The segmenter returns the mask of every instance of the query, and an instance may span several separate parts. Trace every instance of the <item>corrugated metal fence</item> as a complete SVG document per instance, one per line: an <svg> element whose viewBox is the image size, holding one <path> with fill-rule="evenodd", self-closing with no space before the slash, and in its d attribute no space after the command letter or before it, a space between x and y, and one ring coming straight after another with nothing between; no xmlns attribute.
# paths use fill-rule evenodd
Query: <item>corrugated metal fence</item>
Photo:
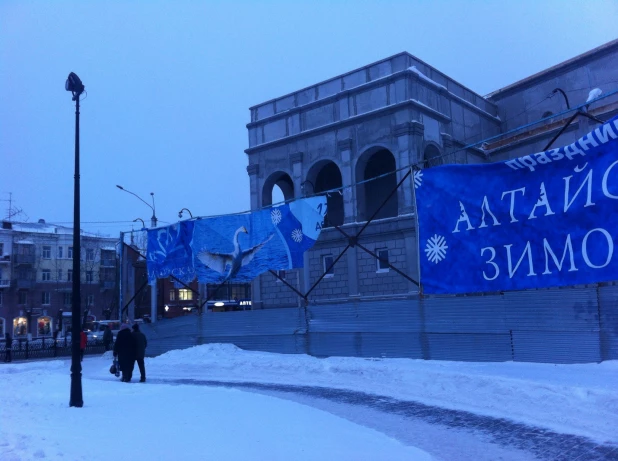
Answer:
<svg viewBox="0 0 618 461"><path fill-rule="evenodd" d="M178 318L142 326L149 339L148 355L158 355L169 350L207 343L232 343L243 349L283 353L299 353L317 356L394 357L468 361L517 361L563 363L597 362L618 358L618 286L557 289L506 293L497 295L366 301L335 304L312 305L307 307L214 313Z"/></svg>

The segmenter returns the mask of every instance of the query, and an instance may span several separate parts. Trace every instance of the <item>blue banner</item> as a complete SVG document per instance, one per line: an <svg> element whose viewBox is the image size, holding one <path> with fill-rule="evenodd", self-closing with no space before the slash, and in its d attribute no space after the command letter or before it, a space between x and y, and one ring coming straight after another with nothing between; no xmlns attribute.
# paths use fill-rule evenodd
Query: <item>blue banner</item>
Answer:
<svg viewBox="0 0 618 461"><path fill-rule="evenodd" d="M226 281L247 282L269 270L283 270L303 267L303 253L314 245L320 234L327 209L325 197L312 197L299 200L280 206L249 213L183 221L169 226L148 231L147 265L149 282L153 283L156 279L172 276L186 283L196 279L203 283L221 283Z"/></svg>
<svg viewBox="0 0 618 461"><path fill-rule="evenodd" d="M614 252L618 231L618 118L614 118L570 145L503 162L479 165L449 165L416 171L414 177L419 227L419 256L423 292L430 294L447 294L501 291L586 284L618 279L618 257Z"/></svg>

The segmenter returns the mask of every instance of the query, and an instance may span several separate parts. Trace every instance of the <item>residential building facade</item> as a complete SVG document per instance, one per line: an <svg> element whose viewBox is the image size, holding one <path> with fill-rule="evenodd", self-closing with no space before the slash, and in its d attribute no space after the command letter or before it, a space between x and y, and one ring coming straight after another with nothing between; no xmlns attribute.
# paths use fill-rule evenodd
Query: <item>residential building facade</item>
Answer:
<svg viewBox="0 0 618 461"><path fill-rule="evenodd" d="M251 119L247 126L249 141L247 170L250 180L251 208L255 210L273 204L273 188L279 188L286 201L338 189L327 194L328 214L319 241L305 256L305 268L283 273L285 280L303 293L314 287L308 300L319 303L417 296L418 290L418 248L414 210L414 184L411 178L402 181L411 164L425 169L445 163L475 164L502 161L545 150L547 144L559 131L571 115L566 109L584 104L593 90L598 89L609 96L583 109L605 121L618 113L618 95L610 94L618 88L618 44L616 40L487 95L482 96L409 53L402 53L287 95L250 107ZM252 283L253 308L299 306L302 298L272 274L264 274ZM595 127L595 122L581 116L570 124L557 141L559 145L568 144ZM372 256L332 225L339 225L350 237L364 228L360 241ZM409 279L391 269L387 263L399 268ZM401 186L388 198L401 181ZM364 229L371 217L373 222Z"/></svg>
<svg viewBox="0 0 618 461"><path fill-rule="evenodd" d="M81 274L73 274L73 260L75 256L73 245L73 229L40 220L36 223L23 223L4 221L0 230L0 333L9 332L16 338L51 336L55 330L70 324L70 315L72 308L72 286L74 277L80 277L81 307L82 314L91 321L109 318L117 305L117 266L116 239L101 237L81 231Z"/></svg>

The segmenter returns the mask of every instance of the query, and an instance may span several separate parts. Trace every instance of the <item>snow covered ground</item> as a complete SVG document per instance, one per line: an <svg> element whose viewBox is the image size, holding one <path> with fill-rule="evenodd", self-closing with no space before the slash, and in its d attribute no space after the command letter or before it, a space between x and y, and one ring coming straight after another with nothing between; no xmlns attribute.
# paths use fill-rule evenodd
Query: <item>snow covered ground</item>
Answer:
<svg viewBox="0 0 618 461"><path fill-rule="evenodd" d="M110 458L139 460L206 459L279 459L430 460L431 456L417 448L406 445L377 431L317 409L287 400L235 389L170 384L138 383L139 371L131 384L120 383L109 371L112 356L86 357L83 363L84 408L69 408L70 361L65 359L5 364L0 369L0 460L60 459L65 460L101 460ZM174 351L146 361L148 380L191 379L318 386L359 391L495 417L501 417L563 433L581 435L600 442L618 442L618 361L578 365L444 362L398 359L327 358L244 351L231 345L214 344Z"/></svg>

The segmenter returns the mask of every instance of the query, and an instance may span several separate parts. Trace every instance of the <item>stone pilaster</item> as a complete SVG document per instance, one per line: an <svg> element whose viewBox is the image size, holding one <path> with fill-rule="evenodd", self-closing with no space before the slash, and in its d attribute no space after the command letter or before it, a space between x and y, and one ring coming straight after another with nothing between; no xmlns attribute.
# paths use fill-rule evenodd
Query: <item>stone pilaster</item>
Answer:
<svg viewBox="0 0 618 461"><path fill-rule="evenodd" d="M259 178L259 164L251 164L247 166L247 173L249 174L250 180L251 210L257 210L261 205L261 184ZM261 281L261 277L256 277L251 283L251 289L252 309L259 309L263 307L261 297L262 292Z"/></svg>
<svg viewBox="0 0 618 461"><path fill-rule="evenodd" d="M415 164L422 158L422 154L421 150L423 141L424 127L420 122L412 121L395 126L393 130L393 135L397 140L398 151L396 154L398 157L398 168L402 168L406 166ZM399 214L405 214L412 213L414 209L413 196L413 177L410 178L404 182L398 191ZM405 169L397 172L398 183L409 170Z"/></svg>
<svg viewBox="0 0 618 461"><path fill-rule="evenodd" d="M355 181L355 177L352 165L352 139L348 139L339 140L337 144L341 161L341 168L342 184L345 188L342 190L344 211L344 223L350 223L356 221L356 189L353 185Z"/></svg>

